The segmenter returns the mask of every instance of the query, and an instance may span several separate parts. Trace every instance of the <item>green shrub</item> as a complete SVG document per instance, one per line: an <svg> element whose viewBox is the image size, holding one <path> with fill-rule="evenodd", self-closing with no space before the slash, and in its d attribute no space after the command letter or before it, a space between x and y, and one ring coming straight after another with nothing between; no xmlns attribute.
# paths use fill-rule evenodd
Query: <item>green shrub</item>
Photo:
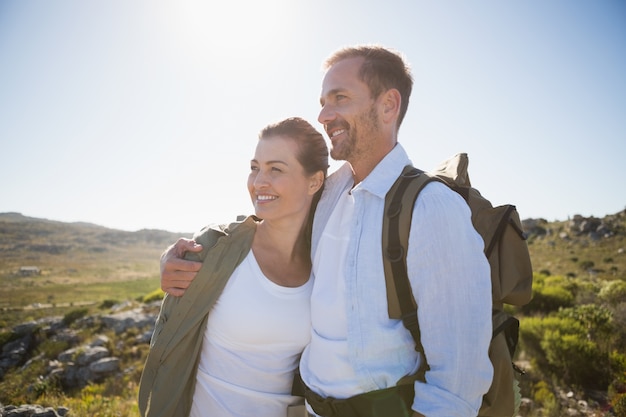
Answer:
<svg viewBox="0 0 626 417"><path fill-rule="evenodd" d="M587 332L587 338L597 342L607 340L613 332L612 317L612 313L605 307L593 304L577 305L571 308L566 308L562 309L558 312L558 316L564 318L570 318L576 320Z"/></svg>
<svg viewBox="0 0 626 417"><path fill-rule="evenodd" d="M618 417L626 417L626 392L615 397L612 402L613 410L615 416Z"/></svg>
<svg viewBox="0 0 626 417"><path fill-rule="evenodd" d="M56 359L60 353L68 349L70 345L67 341L53 340L48 339L44 341L37 347L37 351L44 356L49 359Z"/></svg>
<svg viewBox="0 0 626 417"><path fill-rule="evenodd" d="M545 353L546 359L552 368L556 370L556 375L560 375L562 380L569 385L575 385L590 389L607 389L610 379L610 369L608 365L608 358L600 352L597 344L576 334L564 334L559 331L547 331L541 343Z"/></svg>
<svg viewBox="0 0 626 417"><path fill-rule="evenodd" d="M608 389L609 398L619 394L626 393L626 354L617 351L613 351L610 355L610 360L613 378L613 379Z"/></svg>
<svg viewBox="0 0 626 417"><path fill-rule="evenodd" d="M58 395L63 391L55 379L40 379L42 378L36 380L36 381L29 385L28 390L30 393L34 394L34 398L38 399L47 397L49 396Z"/></svg>
<svg viewBox="0 0 626 417"><path fill-rule="evenodd" d="M556 287L565 289L569 292L574 294L578 289L580 285L579 280L575 280L561 275L555 275L553 276L549 276L545 277L543 285L547 288L550 287Z"/></svg>
<svg viewBox="0 0 626 417"><path fill-rule="evenodd" d="M597 342L588 338L588 330L579 320L568 316L561 317L553 315L544 318L538 317L528 317L522 318L520 328L521 344L523 348L533 360L537 368L545 372L547 376L555 376L566 384L573 385L594 389L606 389L612 378L608 354L601 349Z"/></svg>
<svg viewBox="0 0 626 417"><path fill-rule="evenodd" d="M0 382L0 404L32 404L36 402L38 398L38 394L42 392L42 388L36 387L40 380L39 376L45 374L45 369L47 365L47 361L34 361L28 366L9 369Z"/></svg>
<svg viewBox="0 0 626 417"><path fill-rule="evenodd" d="M549 386L545 381L538 381L533 388L533 400L538 404L543 407L548 406L556 402L556 398Z"/></svg>
<svg viewBox="0 0 626 417"><path fill-rule="evenodd" d="M583 261L579 264L581 269L585 271L586 271L593 268L595 265L596 264L592 261L586 260L588 261Z"/></svg>
<svg viewBox="0 0 626 417"><path fill-rule="evenodd" d="M109 309L115 305L119 303L119 301L110 299L105 299L107 300L102 301L98 308L101 309Z"/></svg>
<svg viewBox="0 0 626 417"><path fill-rule="evenodd" d="M526 314L539 313L546 314L557 311L559 308L572 306L574 302L574 296L571 292L564 288L559 286L536 286L538 287L533 289L533 297L530 303L529 303L521 309Z"/></svg>
<svg viewBox="0 0 626 417"><path fill-rule="evenodd" d="M159 289L155 290L148 294L143 297L142 301L145 303L150 303L154 301L161 300L164 298L165 293L159 288Z"/></svg>
<svg viewBox="0 0 626 417"><path fill-rule="evenodd" d="M63 319L63 323L67 326L71 325L73 323L77 320L87 315L89 311L87 308L78 308L80 309L75 309L70 311L64 315Z"/></svg>
<svg viewBox="0 0 626 417"><path fill-rule="evenodd" d="M598 296L601 300L614 305L625 300L626 300L626 282L621 280L614 280L606 283L601 289Z"/></svg>
<svg viewBox="0 0 626 417"><path fill-rule="evenodd" d="M575 320L566 318L561 318L554 316L543 317L520 317L520 343L521 347L536 363L538 369L548 369L548 371L554 371L547 360L543 341L547 332L553 332L557 331L563 333L570 331L574 331L584 335L584 331L581 327L577 332L574 329L581 326Z"/></svg>
<svg viewBox="0 0 626 417"><path fill-rule="evenodd" d="M6 332L0 332L0 348L5 345L5 344L14 340L18 337L15 333L8 331Z"/></svg>

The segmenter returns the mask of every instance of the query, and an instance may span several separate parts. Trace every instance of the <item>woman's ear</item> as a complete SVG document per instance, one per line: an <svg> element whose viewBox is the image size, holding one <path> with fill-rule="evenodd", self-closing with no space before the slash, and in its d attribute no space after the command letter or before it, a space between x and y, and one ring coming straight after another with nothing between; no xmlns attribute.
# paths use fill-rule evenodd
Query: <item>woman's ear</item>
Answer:
<svg viewBox="0 0 626 417"><path fill-rule="evenodd" d="M309 195L313 195L321 188L323 184L325 179L323 171L318 171L310 177L309 190Z"/></svg>

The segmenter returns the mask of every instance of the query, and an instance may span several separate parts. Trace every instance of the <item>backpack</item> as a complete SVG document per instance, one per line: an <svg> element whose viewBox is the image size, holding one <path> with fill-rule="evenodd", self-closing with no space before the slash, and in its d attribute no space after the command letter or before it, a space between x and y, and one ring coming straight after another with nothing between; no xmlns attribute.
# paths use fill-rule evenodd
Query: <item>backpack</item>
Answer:
<svg viewBox="0 0 626 417"><path fill-rule="evenodd" d="M389 313L390 318L403 320L404 325L412 334L418 351L423 355L424 363L416 377L423 381L428 366L421 342L415 302L413 298L407 273L406 252L414 203L421 189L431 181L440 181L461 195L470 207L472 223L485 242L485 254L491 267L492 295L492 324L493 332L488 354L494 368L494 375L490 389L484 396L478 416L513 416L519 406L520 396L517 378L524 373L512 363L519 336L519 321L504 311L504 303L519 306L529 303L532 293L532 267L526 240L516 208L512 204L495 207L471 185L467 171L468 163L467 154L461 153L444 162L434 172L426 173L408 165L386 195L382 234L383 254Z"/></svg>

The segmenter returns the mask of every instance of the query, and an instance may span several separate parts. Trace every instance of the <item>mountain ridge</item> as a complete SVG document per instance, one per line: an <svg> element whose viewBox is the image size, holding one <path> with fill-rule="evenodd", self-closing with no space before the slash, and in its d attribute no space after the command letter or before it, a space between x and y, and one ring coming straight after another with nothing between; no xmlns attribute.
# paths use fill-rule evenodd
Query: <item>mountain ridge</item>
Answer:
<svg viewBox="0 0 626 417"><path fill-rule="evenodd" d="M159 255L181 234L157 230L123 231L90 224L60 222L27 217L17 213L1 213L0 218L0 329L0 346L4 355L18 358L14 365L6 366L7 377L0 380L0 401L36 401L38 392L57 395L52 402L73 410L85 409L85 396L77 395L71 390L62 393L50 375L63 375L65 383L74 382L75 369L63 362L62 358L90 350L92 341L105 343L110 355L103 364L114 366L112 376L91 375L102 379L84 388L85 392L101 390L116 399L109 405L91 404L96 409L135 410L137 384L149 344L153 317L145 321L146 309L156 315L160 298ZM626 410L626 367L619 364L626 364L626 257L626 210L600 218L576 215L566 221L549 222L544 219L527 219L523 221L534 271L533 300L515 314L521 319L520 362L528 374L520 381L523 395L521 416L556 415L589 416L626 414L599 414L609 408ZM108 321L116 318L126 323L131 315L143 321L119 333L105 327ZM31 329L25 335L20 329Z"/></svg>

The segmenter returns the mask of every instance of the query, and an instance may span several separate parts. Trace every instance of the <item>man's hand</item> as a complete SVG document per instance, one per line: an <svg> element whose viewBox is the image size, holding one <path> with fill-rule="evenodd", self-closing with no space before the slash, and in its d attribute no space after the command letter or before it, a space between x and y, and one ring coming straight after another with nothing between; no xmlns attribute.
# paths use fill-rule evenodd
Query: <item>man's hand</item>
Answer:
<svg viewBox="0 0 626 417"><path fill-rule="evenodd" d="M160 264L161 274L161 289L170 295L178 297L183 295L195 277L202 264L201 262L196 262L183 259L183 257L187 251L194 252L200 252L203 247L191 239L180 238L178 241L166 249L161 256Z"/></svg>

